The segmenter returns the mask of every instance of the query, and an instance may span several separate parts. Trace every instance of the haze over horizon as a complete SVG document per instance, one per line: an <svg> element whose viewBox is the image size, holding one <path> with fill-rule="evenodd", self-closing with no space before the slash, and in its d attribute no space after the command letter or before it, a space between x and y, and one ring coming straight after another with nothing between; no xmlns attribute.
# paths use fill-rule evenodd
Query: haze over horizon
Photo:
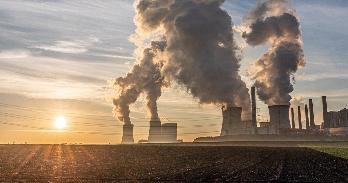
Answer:
<svg viewBox="0 0 348 183"><path fill-rule="evenodd" d="M112 103L113 91L108 81L125 75L135 63L134 52L135 46L128 40L136 28L133 21L135 12L132 1L123 0L117 1L55 1L13 0L15 1L0 1L0 116L0 143L14 142L19 143L60 143L64 142L79 143L120 143L123 123L112 117ZM306 65L296 73L296 81L291 96L306 102L308 98L313 98L317 125L322 121L320 96L324 95L328 96L329 110L336 110L347 107L348 95L347 74L348 64L347 60L348 24L343 17L348 16L348 2L341 0L328 1L320 0L311 0L307 1L293 0L291 2L300 19ZM220 134L222 120L220 107L212 105L201 105L179 86L175 86L164 90L158 102L159 115L163 122L179 122L178 138L190 141L199 136L215 136ZM147 138L148 130L148 118L144 107L145 103L143 97L131 106L131 121L135 124L134 133L136 141ZM227 0L222 6L232 18L234 25L240 25L244 16L255 6L255 0L242 1L234 0ZM247 76L248 67L264 53L269 46L253 47L246 46L243 50L240 73L249 88L253 83ZM54 129L54 119L64 115L67 120L67 128L63 130ZM260 120L267 120L268 112L267 107L263 102L258 101ZM238 45L247 45L238 33L234 33Z"/></svg>

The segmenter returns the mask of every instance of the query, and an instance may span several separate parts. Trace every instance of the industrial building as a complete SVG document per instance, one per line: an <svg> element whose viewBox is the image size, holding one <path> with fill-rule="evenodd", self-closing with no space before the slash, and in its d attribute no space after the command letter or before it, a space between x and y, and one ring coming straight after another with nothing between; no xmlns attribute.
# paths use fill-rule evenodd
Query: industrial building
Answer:
<svg viewBox="0 0 348 183"><path fill-rule="evenodd" d="M179 142L177 139L177 123L165 123L161 124L161 122L158 118L158 120L150 120L150 123L148 140L141 140L141 142L152 143L175 143ZM122 144L130 144L134 143L133 133L133 129L134 125L130 123L126 123L128 124L123 125L123 129Z"/></svg>
<svg viewBox="0 0 348 183"><path fill-rule="evenodd" d="M328 111L326 96L322 96L323 112L323 117L324 121L321 126L315 124L313 105L313 99L308 99L308 106L306 103L304 110L305 117L302 118L301 106L297 106L297 122L295 119L294 109L287 105L276 105L268 106L269 112L269 122L256 122L256 115L255 88L252 86L251 91L252 112L251 121L242 121L241 116L242 108L235 106L222 106L222 113L223 119L220 137L203 137L195 139L196 142L203 141L215 141L238 140L315 140L326 140L335 136L348 137L348 110L345 108L339 111ZM302 127L302 119L305 119L305 128ZM290 123L289 114L291 108L291 121Z"/></svg>
<svg viewBox="0 0 348 183"><path fill-rule="evenodd" d="M296 139L300 140L311 139L311 140L316 139L335 136L348 136L348 110L345 108L339 111L328 111L326 96L322 96L322 107L323 121L321 125L316 125L315 123L313 105L313 100L309 99L308 104L305 104L304 110L305 128L302 128L302 115L301 107L297 105L297 129L296 124L294 110L290 105L274 105L268 106L269 114L269 122L257 122L256 116L256 102L255 87L251 87L251 120L243 121L241 117L242 111L241 107L230 105L226 105L222 106L222 124L220 136L215 138L223 137L225 139L244 136L248 139L258 138L261 136L266 140L280 140L280 138L288 140ZM177 137L177 123L164 123L163 125L159 119L155 120L151 119L150 122L149 135L147 140L142 140L142 142L153 143L174 143L178 142ZM134 143L133 132L133 124L128 123L123 126L123 131L122 144ZM289 111L291 118L291 122L289 116ZM206 139L210 137L203 137ZM296 137L301 137L300 139Z"/></svg>

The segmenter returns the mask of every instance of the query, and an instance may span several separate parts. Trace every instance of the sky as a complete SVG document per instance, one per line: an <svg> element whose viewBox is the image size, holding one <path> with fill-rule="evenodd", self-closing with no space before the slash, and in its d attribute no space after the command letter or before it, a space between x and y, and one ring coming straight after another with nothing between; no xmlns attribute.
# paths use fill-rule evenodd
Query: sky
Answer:
<svg viewBox="0 0 348 183"><path fill-rule="evenodd" d="M112 116L112 102L113 90L110 83L113 79L125 75L136 62L133 55L135 47L129 40L135 29L133 21L134 14L133 1L129 0L3 0L0 5L0 143L107 143L120 143L122 133L122 123ZM321 124L321 95L328 96L328 110L338 110L348 106L348 54L347 50L348 40L348 22L346 18L348 14L348 1L342 0L294 0L290 1L300 18L306 65L296 73L295 78L293 97L307 102L308 97L314 99L316 123ZM163 122L178 122L178 138L188 142L199 136L219 136L222 121L220 106L201 105L180 86L175 85L164 90L159 102L159 114ZM135 140L147 139L148 121L142 96L131 108L131 117L134 124ZM256 0L227 0L222 7L231 15L234 25L240 25L243 18L256 4ZM247 47L243 49L242 65L240 73L249 87L253 83L247 76L248 67L267 50L267 46L260 47ZM267 105L258 100L259 120L265 122L268 118ZM67 129L58 131L54 126L54 120L63 115L67 120ZM246 45L236 32L235 36L240 45Z"/></svg>

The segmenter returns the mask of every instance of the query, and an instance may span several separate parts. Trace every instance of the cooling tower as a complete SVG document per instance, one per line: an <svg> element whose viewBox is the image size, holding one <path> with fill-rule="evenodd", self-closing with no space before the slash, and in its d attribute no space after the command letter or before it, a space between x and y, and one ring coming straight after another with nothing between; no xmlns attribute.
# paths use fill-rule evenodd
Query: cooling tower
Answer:
<svg viewBox="0 0 348 183"><path fill-rule="evenodd" d="M270 124L272 129L274 129L275 133L279 134L279 130L282 129L290 129L289 112L289 105L272 105L274 106L269 106Z"/></svg>
<svg viewBox="0 0 348 183"><path fill-rule="evenodd" d="M309 99L309 107L310 117L309 115L310 119L310 126L313 130L315 127L314 116L313 103L312 99Z"/></svg>
<svg viewBox="0 0 348 183"><path fill-rule="evenodd" d="M326 96L322 96L323 111L323 118L324 122L323 124L324 128L328 128L331 126L328 124L329 122L327 118L327 105Z"/></svg>
<svg viewBox="0 0 348 183"><path fill-rule="evenodd" d="M237 134L239 133L242 126L241 123L241 118L242 108L240 107L223 106L222 108L223 120L221 132L220 136Z"/></svg>
<svg viewBox="0 0 348 183"><path fill-rule="evenodd" d="M161 142L161 121L159 120L151 120L150 123L149 134L148 138L148 142L153 143L157 143Z"/></svg>
<svg viewBox="0 0 348 183"><path fill-rule="evenodd" d="M124 124L123 127L123 133L122 140L122 144L130 144L134 143L133 132L133 126L135 125L131 124Z"/></svg>
<svg viewBox="0 0 348 183"><path fill-rule="evenodd" d="M162 141L166 143L173 143L177 142L177 123L164 123L162 126Z"/></svg>

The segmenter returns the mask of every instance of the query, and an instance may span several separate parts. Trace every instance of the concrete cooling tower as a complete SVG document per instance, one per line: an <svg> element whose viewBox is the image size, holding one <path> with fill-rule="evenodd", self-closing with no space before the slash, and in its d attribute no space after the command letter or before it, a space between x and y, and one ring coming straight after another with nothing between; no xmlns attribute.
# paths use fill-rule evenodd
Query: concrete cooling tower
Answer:
<svg viewBox="0 0 348 183"><path fill-rule="evenodd" d="M240 130L242 126L241 121L241 117L242 109L241 107L237 107L223 106L222 109L223 118L223 122L220 136L231 135L238 133L239 133Z"/></svg>
<svg viewBox="0 0 348 183"><path fill-rule="evenodd" d="M176 143L177 141L177 123L166 123L162 125L162 136L163 140L167 143Z"/></svg>
<svg viewBox="0 0 348 183"><path fill-rule="evenodd" d="M159 120L151 120L150 123L149 134L148 138L148 142L153 143L158 143L162 141L161 133L162 135L161 128L161 121Z"/></svg>
<svg viewBox="0 0 348 183"><path fill-rule="evenodd" d="M134 143L133 132L133 126L135 125L131 124L124 124L123 127L123 133L122 140L122 144L130 144Z"/></svg>
<svg viewBox="0 0 348 183"><path fill-rule="evenodd" d="M279 130L284 129L290 129L289 110L289 105L274 105L268 107L269 109L270 121L271 129L275 130L274 131L274 133L279 134Z"/></svg>

